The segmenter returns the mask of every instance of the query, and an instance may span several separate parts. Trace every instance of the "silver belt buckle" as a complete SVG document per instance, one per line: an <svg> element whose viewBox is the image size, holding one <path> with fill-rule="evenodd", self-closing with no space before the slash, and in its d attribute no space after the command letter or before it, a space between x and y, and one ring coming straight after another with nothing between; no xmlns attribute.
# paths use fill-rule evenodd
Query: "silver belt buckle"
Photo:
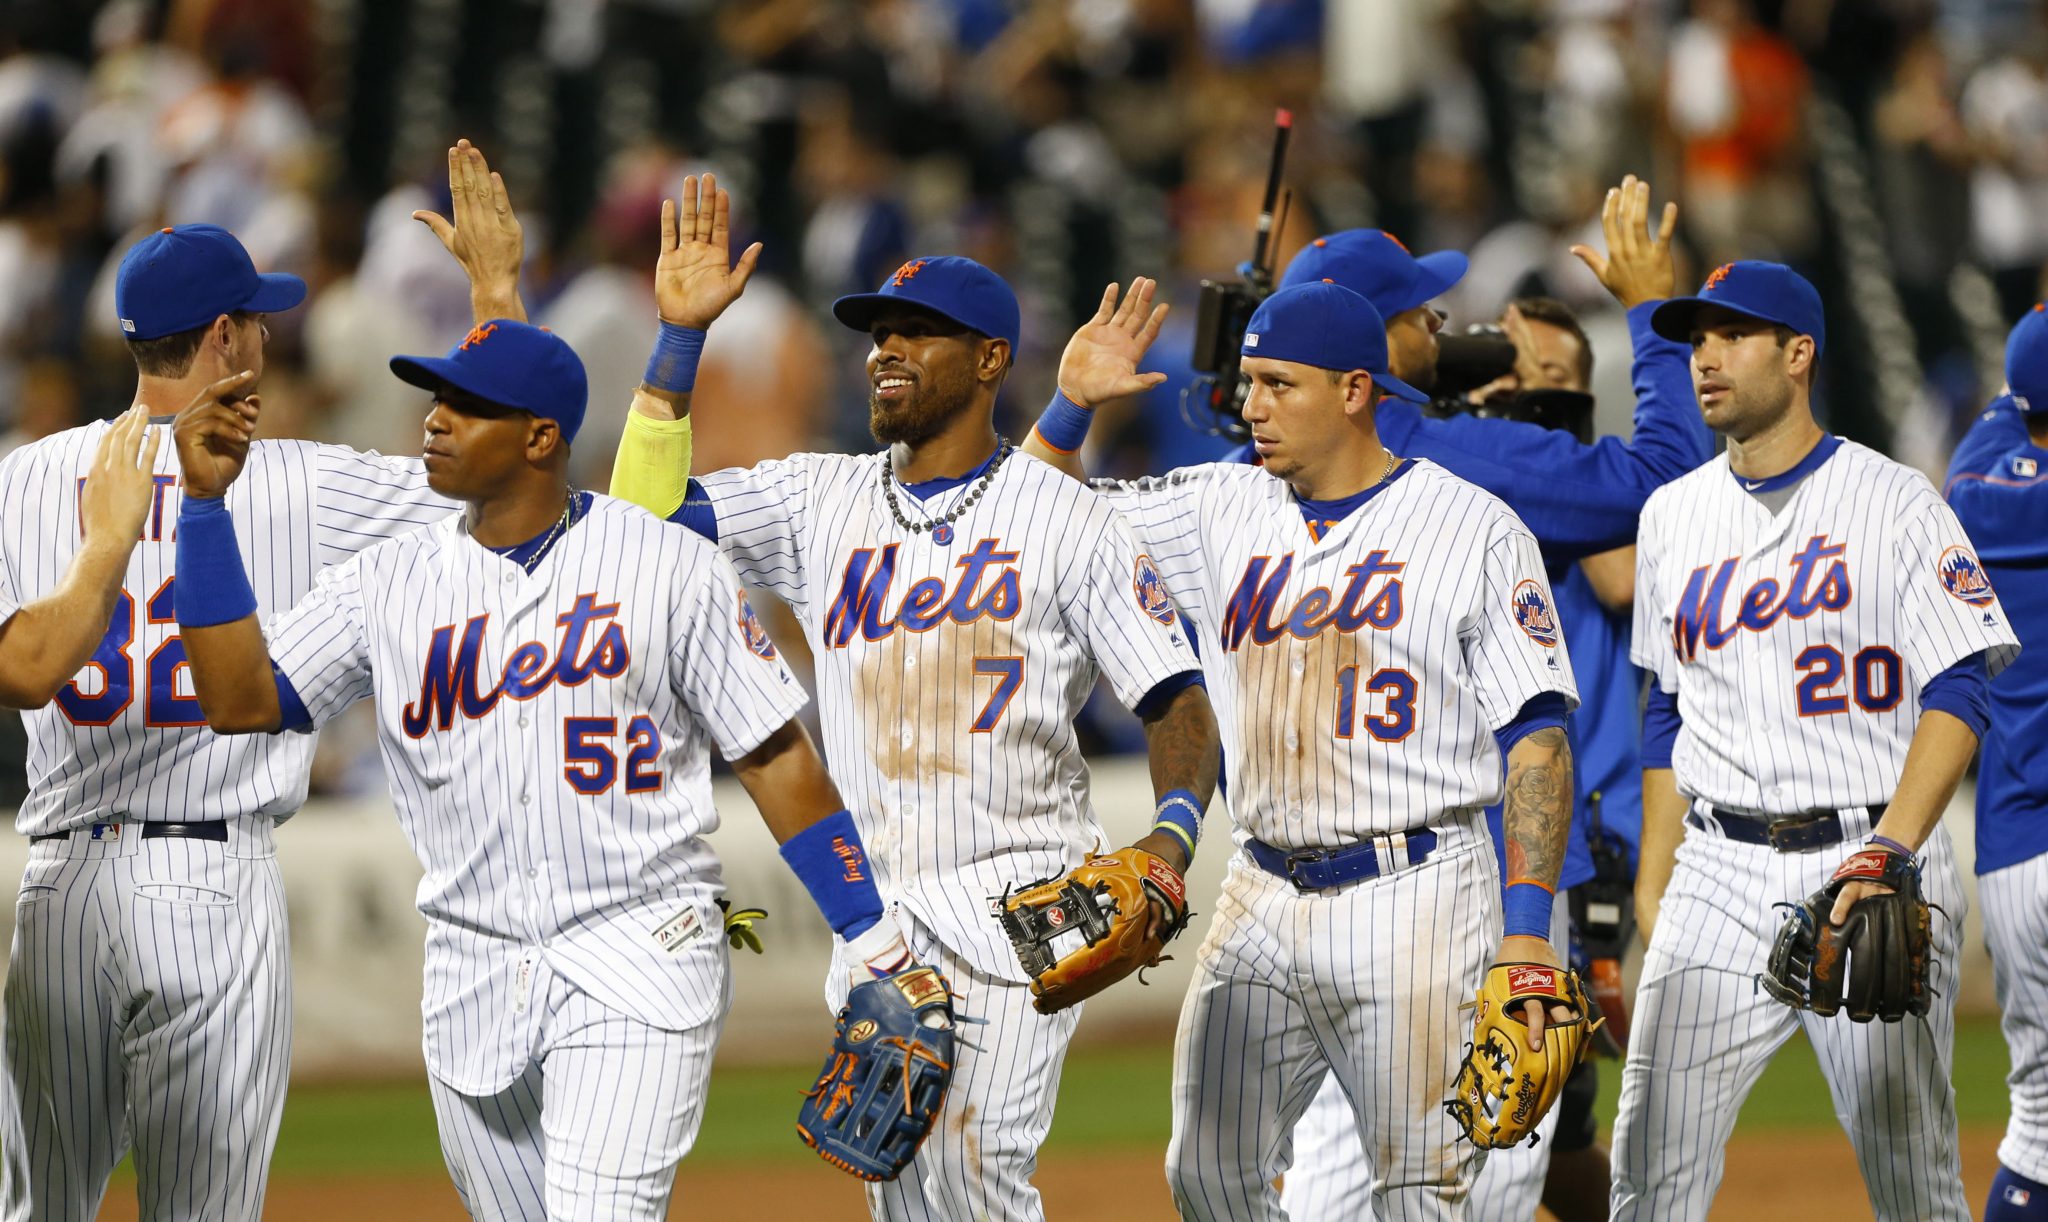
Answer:
<svg viewBox="0 0 2048 1222"><path fill-rule="evenodd" d="M1306 849L1289 852L1285 859L1288 881L1302 894L1322 889L1305 883L1297 871L1298 866L1321 863L1329 858L1329 851L1322 849Z"/></svg>

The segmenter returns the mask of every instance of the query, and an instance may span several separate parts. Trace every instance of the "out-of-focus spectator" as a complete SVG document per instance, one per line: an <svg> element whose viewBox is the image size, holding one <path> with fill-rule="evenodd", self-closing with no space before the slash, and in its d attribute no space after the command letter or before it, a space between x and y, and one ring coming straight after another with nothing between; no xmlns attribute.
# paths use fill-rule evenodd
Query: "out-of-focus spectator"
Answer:
<svg viewBox="0 0 2048 1222"><path fill-rule="evenodd" d="M2037 28L2024 42L1999 54L1974 72L1962 95L1962 113L1980 158L1971 181L1974 245L1997 283L2005 316L2016 317L2042 294L2041 271L2048 254L2048 168L2048 35Z"/></svg>
<svg viewBox="0 0 2048 1222"><path fill-rule="evenodd" d="M1688 222L1708 261L1717 264L1744 258L1802 259L1811 249L1816 220L1803 159L1803 119L1810 88L1807 68L1789 41L1756 21L1750 0L1696 0L1693 17L1674 33L1667 62L1667 99L1671 123L1682 141L1682 194Z"/></svg>
<svg viewBox="0 0 2048 1222"><path fill-rule="evenodd" d="M12 425L0 437L0 457L29 443L84 422L79 384L68 363L54 359L42 359L27 363L19 380Z"/></svg>

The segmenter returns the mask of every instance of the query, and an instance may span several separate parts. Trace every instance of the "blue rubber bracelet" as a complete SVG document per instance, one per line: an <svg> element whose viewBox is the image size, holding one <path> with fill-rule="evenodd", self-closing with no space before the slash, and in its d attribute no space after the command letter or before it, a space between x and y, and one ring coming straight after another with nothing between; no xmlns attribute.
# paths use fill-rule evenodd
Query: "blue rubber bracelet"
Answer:
<svg viewBox="0 0 2048 1222"><path fill-rule="evenodd" d="M223 498L203 498L187 495L182 498L177 528L176 557L178 579L173 585L173 610L181 628L202 628L235 622L256 613L258 605L237 545L233 519Z"/></svg>
<svg viewBox="0 0 2048 1222"><path fill-rule="evenodd" d="M1547 941L1550 937L1555 897L1554 892L1535 882L1517 882L1506 886L1504 894L1505 935L1510 936L1524 936L1541 938Z"/></svg>
<svg viewBox="0 0 2048 1222"><path fill-rule="evenodd" d="M812 824L783 843L779 852L810 893L829 926L844 938L854 938L874 925L885 913L863 846L850 812L842 810Z"/></svg>
<svg viewBox="0 0 2048 1222"><path fill-rule="evenodd" d="M1881 835L1873 834L1868 837L1866 843L1881 846L1910 859L1915 857L1915 853L1901 842Z"/></svg>
<svg viewBox="0 0 2048 1222"><path fill-rule="evenodd" d="M690 393L693 389L706 334L703 330L675 325L664 321L660 323L657 340L643 376L643 385L669 393Z"/></svg>
<svg viewBox="0 0 2048 1222"><path fill-rule="evenodd" d="M1084 442L1092 422L1092 412L1073 401L1062 391L1057 391L1037 423L1036 430L1040 438L1048 447L1061 454L1071 454L1077 451Z"/></svg>

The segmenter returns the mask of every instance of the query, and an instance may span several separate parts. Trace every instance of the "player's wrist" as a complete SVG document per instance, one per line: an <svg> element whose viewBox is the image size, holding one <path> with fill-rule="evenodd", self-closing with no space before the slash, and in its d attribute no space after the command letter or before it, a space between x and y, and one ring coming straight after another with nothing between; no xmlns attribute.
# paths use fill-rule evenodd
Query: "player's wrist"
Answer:
<svg viewBox="0 0 2048 1222"><path fill-rule="evenodd" d="M644 373L641 388L644 392L663 397L687 396L693 391L707 331L705 326L674 322L663 316L659 323L657 339Z"/></svg>
<svg viewBox="0 0 2048 1222"><path fill-rule="evenodd" d="M1071 454L1077 452L1085 441L1092 422L1092 410L1075 399L1063 388L1058 388L1036 424L1035 429L1041 441L1051 449L1060 454Z"/></svg>
<svg viewBox="0 0 2048 1222"><path fill-rule="evenodd" d="M1537 939L1548 943L1555 903L1555 890L1540 880L1529 878L1517 878L1509 883L1503 892L1503 908L1505 935L1509 938L1524 937Z"/></svg>

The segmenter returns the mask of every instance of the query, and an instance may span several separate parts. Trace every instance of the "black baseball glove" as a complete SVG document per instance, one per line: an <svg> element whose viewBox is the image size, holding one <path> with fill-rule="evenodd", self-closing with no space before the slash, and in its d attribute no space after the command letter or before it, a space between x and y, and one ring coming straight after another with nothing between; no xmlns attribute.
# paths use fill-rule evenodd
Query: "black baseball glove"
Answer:
<svg viewBox="0 0 2048 1222"><path fill-rule="evenodd" d="M1851 1020L1897 1022L1909 1015L1924 1016L1930 1008L1931 908L1921 897L1919 869L1913 858L1881 847L1867 847L1848 858L1821 889L1799 904L1780 905L1791 910L1759 982L1777 1001L1829 1017L1846 1008ZM1877 883L1892 891L1858 899L1840 927L1829 920L1839 893L1851 882Z"/></svg>

